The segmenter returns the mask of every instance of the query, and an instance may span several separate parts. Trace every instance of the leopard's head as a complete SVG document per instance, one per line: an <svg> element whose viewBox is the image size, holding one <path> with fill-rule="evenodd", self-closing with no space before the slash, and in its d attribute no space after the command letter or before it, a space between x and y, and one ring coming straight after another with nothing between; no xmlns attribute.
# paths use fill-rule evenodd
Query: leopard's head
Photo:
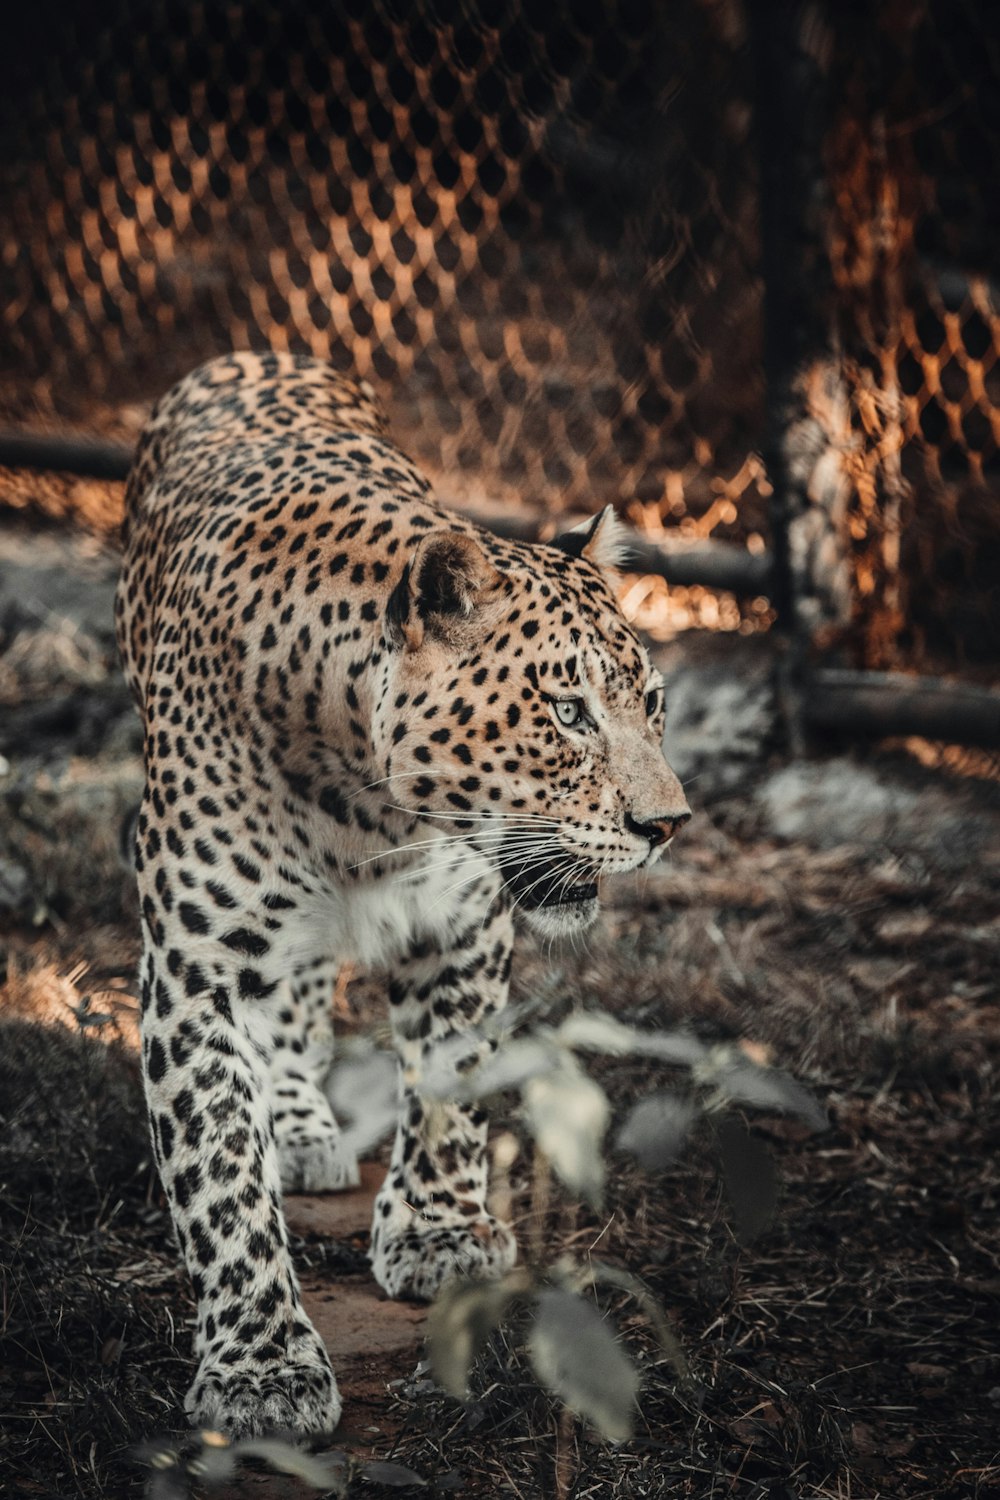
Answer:
<svg viewBox="0 0 1000 1500"><path fill-rule="evenodd" d="M400 802L432 827L475 844L498 867L512 900L536 929L551 935L585 928L596 918L600 877L651 865L691 815L682 788L663 755L664 699L662 679L619 609L613 588L618 526L611 508L546 547L507 543L467 531L431 531L419 542L389 602L385 626L388 676L375 728L383 763Z"/></svg>

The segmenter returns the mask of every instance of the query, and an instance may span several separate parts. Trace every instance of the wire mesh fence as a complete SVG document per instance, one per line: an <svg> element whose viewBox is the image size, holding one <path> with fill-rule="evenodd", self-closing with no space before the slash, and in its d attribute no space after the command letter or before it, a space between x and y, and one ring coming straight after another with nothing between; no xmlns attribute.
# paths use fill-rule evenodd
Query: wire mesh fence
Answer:
<svg viewBox="0 0 1000 1500"><path fill-rule="evenodd" d="M856 437L850 529L859 607L867 619L870 658L879 663L899 652L996 659L1000 645L1000 454L1000 201L990 188L1000 161L1000 54L993 7L962 0L955 4L928 2L884 8L876 24L845 26L838 70L841 104L831 121L827 158L833 211L830 236L845 373L850 384Z"/></svg>
<svg viewBox="0 0 1000 1500"><path fill-rule="evenodd" d="M987 0L901 0L892 6L770 5L763 0L475 0L98 1L71 9L43 0L21 16L3 68L0 418L7 427L133 437L147 403L196 361L234 345L311 351L376 383L402 445L435 474L444 497L552 513L616 504L647 536L725 540L760 554L786 526L766 464L776 388L765 345L765 300L798 276L813 338L798 380L820 432L805 483L814 510L795 588L828 601L803 617L816 642L871 666L1000 656L1000 608L993 582L1000 557L1000 292L993 276L998 208L989 186L1000 132L1000 71ZM755 632L773 620L771 598L636 578L631 607L654 630L692 624ZM821 102L815 126L795 142L765 127L771 87L753 42L777 18L808 65L803 86ZM762 183L796 150L809 229L779 268L762 251Z"/></svg>

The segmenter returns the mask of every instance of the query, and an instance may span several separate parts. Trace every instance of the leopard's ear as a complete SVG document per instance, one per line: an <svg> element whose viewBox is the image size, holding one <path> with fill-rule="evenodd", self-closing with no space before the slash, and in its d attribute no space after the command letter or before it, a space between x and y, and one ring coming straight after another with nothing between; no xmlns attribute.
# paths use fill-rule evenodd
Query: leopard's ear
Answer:
<svg viewBox="0 0 1000 1500"><path fill-rule="evenodd" d="M626 529L610 503L599 513L556 537L552 544L570 555L585 560L603 572L614 572L624 566L628 547Z"/></svg>
<svg viewBox="0 0 1000 1500"><path fill-rule="evenodd" d="M434 531L422 537L388 602L387 621L391 638L409 650L417 650L428 636L456 640L473 619L481 613L489 598L502 584L504 576L494 568L482 547L474 537L460 532Z"/></svg>

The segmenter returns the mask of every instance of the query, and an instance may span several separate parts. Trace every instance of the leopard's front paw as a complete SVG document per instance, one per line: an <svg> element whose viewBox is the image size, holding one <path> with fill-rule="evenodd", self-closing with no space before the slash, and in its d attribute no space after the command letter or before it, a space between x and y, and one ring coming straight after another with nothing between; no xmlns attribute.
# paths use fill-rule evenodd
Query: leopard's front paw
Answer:
<svg viewBox="0 0 1000 1500"><path fill-rule="evenodd" d="M203 1361L185 1402L185 1411L194 1426L221 1431L234 1440L273 1431L324 1434L334 1431L340 1419L342 1405L333 1371L324 1351L318 1349L314 1357L279 1365L246 1357L231 1365Z"/></svg>
<svg viewBox="0 0 1000 1500"><path fill-rule="evenodd" d="M400 1223L398 1214L391 1214L380 1221L377 1204L370 1259L376 1280L391 1297L431 1301L445 1283L457 1277L499 1278L515 1263L517 1252L516 1242L509 1227L485 1212L479 1219L427 1220L410 1209L408 1219Z"/></svg>

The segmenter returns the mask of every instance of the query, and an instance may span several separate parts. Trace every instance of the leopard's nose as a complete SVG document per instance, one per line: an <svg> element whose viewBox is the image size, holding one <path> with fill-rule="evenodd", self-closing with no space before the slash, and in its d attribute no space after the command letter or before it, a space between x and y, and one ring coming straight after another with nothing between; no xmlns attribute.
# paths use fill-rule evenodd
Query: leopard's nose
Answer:
<svg viewBox="0 0 1000 1500"><path fill-rule="evenodd" d="M665 813L637 818L630 814L626 815L626 828L631 832L647 839L653 848L669 841L692 817L689 808L679 812Z"/></svg>

